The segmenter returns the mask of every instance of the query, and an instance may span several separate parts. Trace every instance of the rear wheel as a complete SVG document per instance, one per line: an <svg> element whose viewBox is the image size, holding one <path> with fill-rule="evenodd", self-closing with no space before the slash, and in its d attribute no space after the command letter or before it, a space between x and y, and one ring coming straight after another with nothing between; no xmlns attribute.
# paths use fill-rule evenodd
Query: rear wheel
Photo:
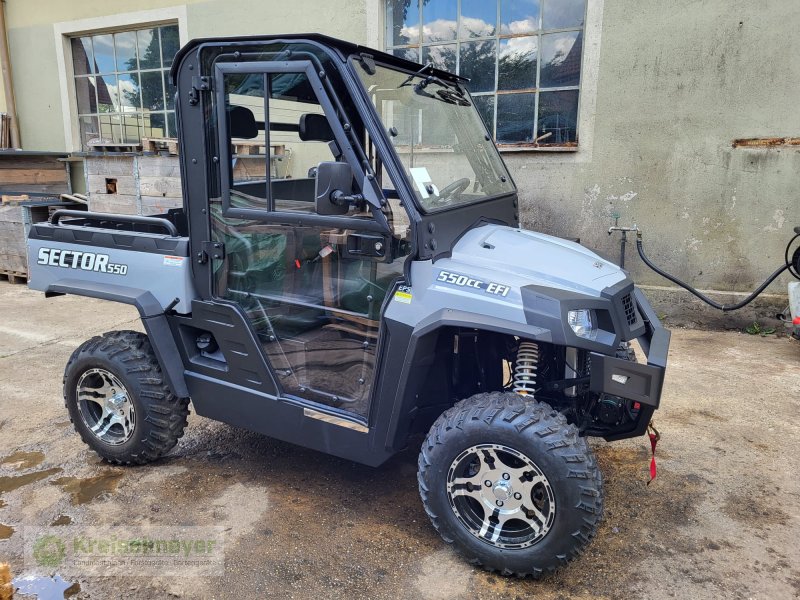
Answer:
<svg viewBox="0 0 800 600"><path fill-rule="evenodd" d="M478 394L460 402L440 416L429 432L419 457L419 488L426 511L444 540L456 546L473 564L507 575L540 577L575 558L594 535L602 513L602 479L593 454L585 441L563 416L547 405L512 393Z"/></svg>
<svg viewBox="0 0 800 600"><path fill-rule="evenodd" d="M147 336L135 331L116 331L92 338L75 350L67 364L64 377L64 399L71 421L84 442L106 460L119 464L143 464L157 459L175 446L187 424L189 399L176 397L167 386Z"/></svg>

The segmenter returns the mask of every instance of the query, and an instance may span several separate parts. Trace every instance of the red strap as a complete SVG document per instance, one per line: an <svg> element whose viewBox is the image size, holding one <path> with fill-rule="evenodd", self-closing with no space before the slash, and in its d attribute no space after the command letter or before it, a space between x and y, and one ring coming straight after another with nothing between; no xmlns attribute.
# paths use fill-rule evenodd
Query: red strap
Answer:
<svg viewBox="0 0 800 600"><path fill-rule="evenodd" d="M295 265L297 269L300 269L301 267L301 263L299 259L295 259Z"/></svg>
<svg viewBox="0 0 800 600"><path fill-rule="evenodd" d="M656 447L657 443L660 439L660 434L654 426L652 420L648 425L647 431L650 440L652 457L650 463L650 479L647 483L648 486L656 477L657 473L655 455Z"/></svg>

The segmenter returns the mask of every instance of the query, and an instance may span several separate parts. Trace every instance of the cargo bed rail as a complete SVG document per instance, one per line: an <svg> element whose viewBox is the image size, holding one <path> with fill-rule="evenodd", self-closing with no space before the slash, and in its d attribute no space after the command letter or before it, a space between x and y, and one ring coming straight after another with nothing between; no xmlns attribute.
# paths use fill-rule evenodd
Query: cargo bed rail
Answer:
<svg viewBox="0 0 800 600"><path fill-rule="evenodd" d="M136 225L144 225L158 227L164 229L171 237L179 237L179 233L175 225L168 220L160 217L155 217L101 213L65 209L61 209L54 212L50 221L52 225L59 225L60 221L62 217L71 217L86 220L91 220L121 223Z"/></svg>

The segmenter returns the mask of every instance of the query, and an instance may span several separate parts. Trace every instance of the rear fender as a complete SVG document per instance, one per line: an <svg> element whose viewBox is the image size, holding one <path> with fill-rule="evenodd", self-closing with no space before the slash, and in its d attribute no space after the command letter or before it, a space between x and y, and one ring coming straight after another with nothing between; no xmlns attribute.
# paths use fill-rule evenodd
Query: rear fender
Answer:
<svg viewBox="0 0 800 600"><path fill-rule="evenodd" d="M190 397L184 376L184 366L161 305L149 291L124 286L104 284L74 279L61 279L47 286L44 293L48 297L67 294L78 295L131 305L137 308L149 340L170 390L177 396L183 398Z"/></svg>

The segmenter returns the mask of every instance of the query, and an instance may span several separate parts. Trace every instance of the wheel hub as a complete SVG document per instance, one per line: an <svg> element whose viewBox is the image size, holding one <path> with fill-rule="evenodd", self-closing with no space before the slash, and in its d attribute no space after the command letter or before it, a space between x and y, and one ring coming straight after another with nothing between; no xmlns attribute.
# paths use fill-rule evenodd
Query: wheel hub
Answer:
<svg viewBox="0 0 800 600"><path fill-rule="evenodd" d="M523 548L538 543L551 529L555 516L555 499L553 491L546 476L532 460L520 452L507 446L484 444L468 448L454 460L448 473L447 491L451 507L459 521L474 535L486 543L505 548Z"/></svg>
<svg viewBox="0 0 800 600"><path fill-rule="evenodd" d="M84 424L96 438L110 445L119 445L129 440L133 434L136 416L134 406L125 387L116 375L105 369L93 368L85 371L79 379L76 388L78 411Z"/></svg>
<svg viewBox="0 0 800 600"><path fill-rule="evenodd" d="M513 487L506 481L502 480L496 482L492 490L494 495L495 499L499 500L504 501L508 500L513 492Z"/></svg>

